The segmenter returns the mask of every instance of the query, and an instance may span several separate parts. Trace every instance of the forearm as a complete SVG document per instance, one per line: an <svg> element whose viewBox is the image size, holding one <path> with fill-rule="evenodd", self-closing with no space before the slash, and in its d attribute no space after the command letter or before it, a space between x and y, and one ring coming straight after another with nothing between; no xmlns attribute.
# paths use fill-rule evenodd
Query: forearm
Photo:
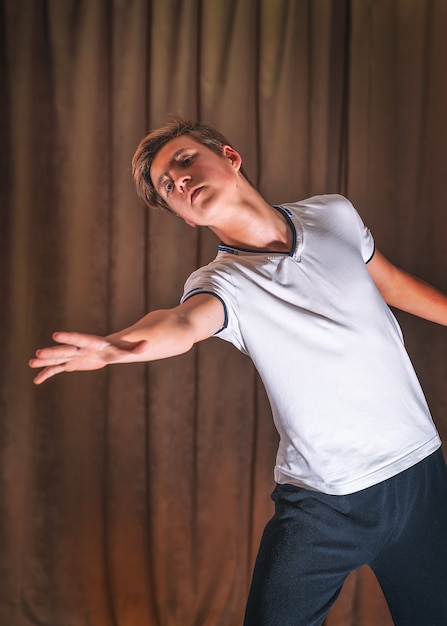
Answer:
<svg viewBox="0 0 447 626"><path fill-rule="evenodd" d="M124 362L137 362L157 360L181 354L188 351L194 344L194 334L188 320L176 309L154 311L148 314L131 326L107 336L106 339L112 343L123 341L133 342L146 341L148 346L139 354L132 353L127 356Z"/></svg>
<svg viewBox="0 0 447 626"><path fill-rule="evenodd" d="M108 336L107 339L112 342L126 341L132 343L145 341L145 346L139 352L126 356L130 361L149 361L171 357L188 351L196 342L201 341L211 336L219 330L224 322L224 311L221 301L212 295L208 294L196 295L180 305L171 309L153 311L128 328Z"/></svg>
<svg viewBox="0 0 447 626"><path fill-rule="evenodd" d="M73 332L58 332L53 334L53 338L57 345L37 350L36 355L29 363L31 368L43 368L34 380L37 385L58 374L65 372L97 370L112 364L151 361L181 354L187 351L197 342L209 337L220 329L224 321L224 310L220 301L212 295L201 294L172 309L153 311L128 328L105 337Z"/></svg>

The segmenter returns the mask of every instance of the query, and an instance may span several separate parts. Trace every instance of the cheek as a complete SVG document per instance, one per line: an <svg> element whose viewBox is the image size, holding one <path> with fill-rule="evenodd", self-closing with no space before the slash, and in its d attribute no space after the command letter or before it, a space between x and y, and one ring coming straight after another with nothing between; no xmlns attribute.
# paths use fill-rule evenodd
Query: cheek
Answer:
<svg viewBox="0 0 447 626"><path fill-rule="evenodd" d="M235 180L234 170L229 167L222 167L220 164L220 167L213 167L215 166L207 167L202 173L204 179L212 181L221 186L226 186L234 184Z"/></svg>

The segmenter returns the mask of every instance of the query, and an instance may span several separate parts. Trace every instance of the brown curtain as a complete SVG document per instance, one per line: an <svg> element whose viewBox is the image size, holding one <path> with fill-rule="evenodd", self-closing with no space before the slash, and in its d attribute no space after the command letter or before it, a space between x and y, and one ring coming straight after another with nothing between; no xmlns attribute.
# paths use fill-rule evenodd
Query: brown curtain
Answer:
<svg viewBox="0 0 447 626"><path fill-rule="evenodd" d="M1 241L0 526L0 626L239 626L261 530L271 514L272 470L277 442L266 397L250 361L224 342L211 339L181 357L148 365L117 366L95 373L65 375L35 389L27 361L37 347L49 344L54 329L76 330L104 334L127 325L151 309L176 305L189 272L214 257L216 242L211 234L190 228L169 215L148 212L136 199L130 175L130 159L140 138L173 110L214 123L240 150L252 179L270 202L293 201L322 191L348 194L375 235L377 246L394 261L447 291L447 127L447 2L440 0L2 0L0 6ZM446 329L399 314L408 346L442 436L447 434L446 380ZM393 623L372 571L364 568L350 576L325 625L330 626L386 626Z"/></svg>

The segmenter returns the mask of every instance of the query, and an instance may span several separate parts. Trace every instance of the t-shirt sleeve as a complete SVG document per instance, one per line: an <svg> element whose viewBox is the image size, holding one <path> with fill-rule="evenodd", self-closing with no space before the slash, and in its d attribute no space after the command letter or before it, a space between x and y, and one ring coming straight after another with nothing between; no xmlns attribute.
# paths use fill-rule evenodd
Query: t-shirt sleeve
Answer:
<svg viewBox="0 0 447 626"><path fill-rule="evenodd" d="M332 218L341 220L348 230L346 234L350 237L352 242L359 250L365 263L368 263L374 255L375 247L374 239L369 229L365 224L351 201L344 196L339 194L328 194L312 198L312 205L316 207L320 206L326 208L330 207Z"/></svg>
<svg viewBox="0 0 447 626"><path fill-rule="evenodd" d="M364 223L362 219L357 211L354 206L350 203L356 220L359 232L360 238L360 244L363 260L367 263L371 260L374 255L375 249L375 244L373 236L370 230Z"/></svg>
<svg viewBox="0 0 447 626"><path fill-rule="evenodd" d="M216 297L221 301L224 308L224 325L214 335L232 343L242 352L246 352L243 340L240 332L237 295L237 291L232 281L230 272L223 268L215 267L211 264L197 270L190 275L185 284L183 294L180 302L182 303L190 298L200 294L210 294Z"/></svg>

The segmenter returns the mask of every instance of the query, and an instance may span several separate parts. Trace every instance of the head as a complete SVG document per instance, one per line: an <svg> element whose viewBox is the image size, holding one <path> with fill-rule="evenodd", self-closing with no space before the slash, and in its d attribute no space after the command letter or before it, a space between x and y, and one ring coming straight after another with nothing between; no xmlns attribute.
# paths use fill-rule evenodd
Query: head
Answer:
<svg viewBox="0 0 447 626"><path fill-rule="evenodd" d="M180 115L170 115L163 126L149 133L140 143L132 160L132 172L138 194L150 208L160 208L171 212L170 208L157 192L151 179L150 172L154 158L163 146L171 140L183 135L189 135L196 141L202 144L223 158L223 149L226 145L231 146L230 142L220 133L209 124L190 120ZM241 166L240 173L248 180L246 173Z"/></svg>

